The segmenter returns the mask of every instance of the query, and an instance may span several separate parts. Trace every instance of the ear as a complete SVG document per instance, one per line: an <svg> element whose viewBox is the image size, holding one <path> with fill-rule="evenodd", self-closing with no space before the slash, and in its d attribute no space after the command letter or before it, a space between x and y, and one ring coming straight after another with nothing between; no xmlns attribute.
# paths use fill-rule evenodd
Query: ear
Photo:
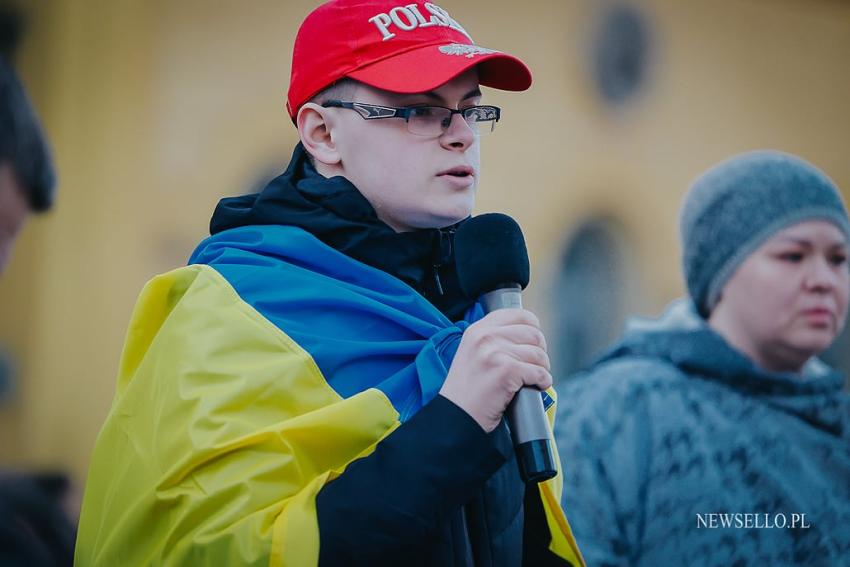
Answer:
<svg viewBox="0 0 850 567"><path fill-rule="evenodd" d="M317 161L327 165L337 165L341 159L331 134L332 126L330 113L324 108L314 103L307 102L299 111L296 120L300 139L305 148Z"/></svg>

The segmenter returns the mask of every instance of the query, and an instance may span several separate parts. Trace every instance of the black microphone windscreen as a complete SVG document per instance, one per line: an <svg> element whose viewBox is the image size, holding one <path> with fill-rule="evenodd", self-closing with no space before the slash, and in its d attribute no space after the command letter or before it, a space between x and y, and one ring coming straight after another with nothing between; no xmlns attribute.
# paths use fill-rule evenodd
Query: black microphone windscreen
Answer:
<svg viewBox="0 0 850 567"><path fill-rule="evenodd" d="M455 236L455 255L457 271L461 288L466 296L471 299L476 299L483 294L513 283L519 284L523 289L528 285L530 274L528 255L523 235L519 225L509 216L498 213L487 213L471 218L461 225Z"/></svg>

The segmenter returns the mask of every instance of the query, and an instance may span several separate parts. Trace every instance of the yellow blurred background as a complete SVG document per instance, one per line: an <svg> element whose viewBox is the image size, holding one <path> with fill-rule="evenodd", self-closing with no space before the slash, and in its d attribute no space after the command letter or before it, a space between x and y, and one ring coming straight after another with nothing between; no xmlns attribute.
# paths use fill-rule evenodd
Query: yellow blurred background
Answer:
<svg viewBox="0 0 850 567"><path fill-rule="evenodd" d="M482 44L523 57L535 74L535 83L527 94L486 92L487 101L503 107L503 121L482 146L484 170L476 212L503 211L515 216L524 228L532 262L532 282L526 297L547 328L559 378L582 364L616 334L628 313L653 314L682 292L676 219L681 199L690 181L708 166L732 154L756 148L774 148L802 155L829 173L846 192L850 187L850 2L838 0L526 0L444 0L440 3ZM183 265L197 242L207 234L209 216L220 197L251 192L286 166L297 135L284 110L292 44L298 24L318 2L297 0L28 0L19 4L29 26L16 63L42 119L54 151L60 182L55 210L29 224L0 283L0 347L13 367L13 391L0 404L0 459L5 466L62 469L80 486L98 430L110 405L126 325L138 291L150 276Z"/></svg>

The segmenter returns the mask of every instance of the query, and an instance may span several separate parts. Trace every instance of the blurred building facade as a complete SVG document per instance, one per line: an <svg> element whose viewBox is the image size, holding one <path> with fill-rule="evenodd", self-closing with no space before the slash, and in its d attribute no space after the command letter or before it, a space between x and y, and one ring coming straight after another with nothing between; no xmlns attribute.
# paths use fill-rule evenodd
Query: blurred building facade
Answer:
<svg viewBox="0 0 850 567"><path fill-rule="evenodd" d="M470 30L478 43L520 55L535 72L535 84L527 94L487 92L487 100L503 107L503 120L481 148L484 166L477 211L508 211L524 226L533 268L527 303L547 327L558 379L580 366L616 335L628 313L654 314L682 292L676 219L681 199L690 181L708 166L736 152L767 147L797 153L827 171L846 192L850 189L850 73L850 4L836 0L531 0L519 4L502 0L438 1ZM0 459L8 464L69 469L79 483L84 477L91 448L111 402L124 333L137 293L150 277L183 264L197 241L206 236L209 217L219 197L248 192L286 166L297 135L284 110L292 41L298 25L316 2L297 0L210 1L206 0L29 0L21 5L29 21L28 35L17 62L52 141L61 182L56 211L30 223L0 285L0 346L13 362L12 391L0 404Z"/></svg>

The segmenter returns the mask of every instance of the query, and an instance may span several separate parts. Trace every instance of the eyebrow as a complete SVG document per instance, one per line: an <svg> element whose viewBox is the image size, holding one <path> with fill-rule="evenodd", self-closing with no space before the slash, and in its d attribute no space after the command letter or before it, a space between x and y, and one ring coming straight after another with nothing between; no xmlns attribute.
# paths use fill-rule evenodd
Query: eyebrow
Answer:
<svg viewBox="0 0 850 567"><path fill-rule="evenodd" d="M811 241L807 239L803 238L798 238L787 236L783 236L778 239L786 243L791 243L810 248L814 246ZM830 248L844 247L845 248L849 246L846 240L833 240L829 245Z"/></svg>

